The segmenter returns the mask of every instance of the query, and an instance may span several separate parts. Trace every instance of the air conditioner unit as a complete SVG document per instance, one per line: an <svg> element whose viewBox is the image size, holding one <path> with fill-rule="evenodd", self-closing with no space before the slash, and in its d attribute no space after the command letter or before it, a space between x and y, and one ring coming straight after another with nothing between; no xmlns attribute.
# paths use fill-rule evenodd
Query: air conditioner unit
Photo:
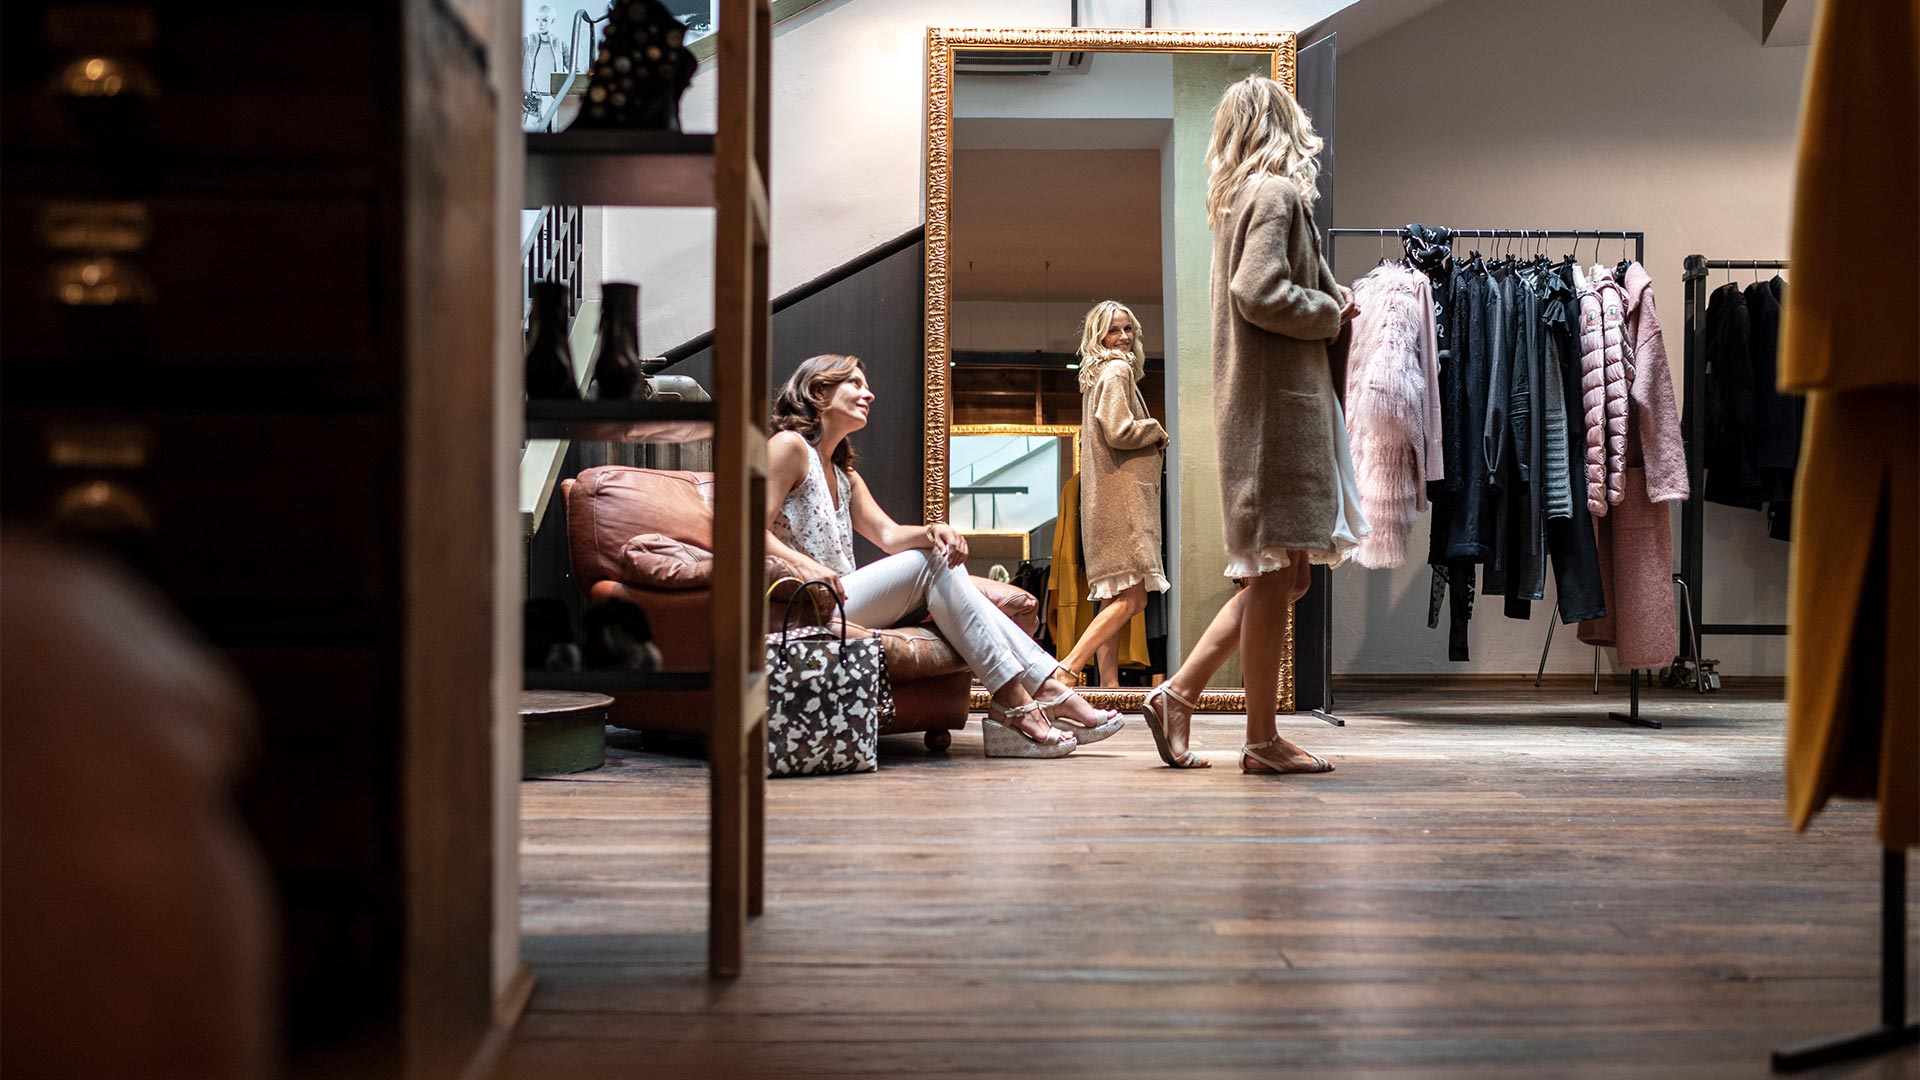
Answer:
<svg viewBox="0 0 1920 1080"><path fill-rule="evenodd" d="M1000 49L965 49L955 51L955 75L1011 76L1042 76L1060 74L1085 74L1090 68L1093 54L1085 51L1051 51Z"/></svg>

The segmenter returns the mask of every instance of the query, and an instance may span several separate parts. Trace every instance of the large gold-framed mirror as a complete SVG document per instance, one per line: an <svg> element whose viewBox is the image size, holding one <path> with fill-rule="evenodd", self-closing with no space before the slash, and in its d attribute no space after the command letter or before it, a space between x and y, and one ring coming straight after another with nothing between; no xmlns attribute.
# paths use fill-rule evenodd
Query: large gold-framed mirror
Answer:
<svg viewBox="0 0 1920 1080"><path fill-rule="evenodd" d="M1211 396L1204 154L1213 104L1227 85L1257 71L1295 87L1295 38L1293 33L1081 28L929 29L926 64L925 516L950 521L970 536L972 572L1013 581L1040 597L1042 642L1066 657L1079 603L1081 627L1094 609L1078 573L1051 575L1055 557L1079 558L1077 542L1057 549L1082 466L1082 383L1077 374L1083 316L1100 300L1120 300L1134 313L1145 362L1135 364L1138 399L1171 437L1164 461L1160 539L1169 584L1088 669L1087 697L1100 707L1132 709L1191 644L1234 587L1224 578ZM1237 662L1224 669L1198 703L1206 711L1244 711ZM1293 711L1293 622L1289 619L1281 665L1279 711Z"/></svg>

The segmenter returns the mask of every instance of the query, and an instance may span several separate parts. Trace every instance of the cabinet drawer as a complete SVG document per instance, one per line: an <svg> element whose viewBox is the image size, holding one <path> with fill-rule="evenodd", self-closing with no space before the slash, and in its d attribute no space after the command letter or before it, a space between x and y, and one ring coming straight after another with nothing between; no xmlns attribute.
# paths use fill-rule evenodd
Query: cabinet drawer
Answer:
<svg viewBox="0 0 1920 1080"><path fill-rule="evenodd" d="M378 77L382 57L397 67L398 59L380 45L371 12L340 4L321 10L285 10L286 6L209 3L8 3L0 45L0 144L10 156L96 154L104 165L159 164L170 158L298 160L371 157L380 125Z"/></svg>
<svg viewBox="0 0 1920 1080"><path fill-rule="evenodd" d="M248 818L272 867L281 875L350 872L373 875L394 860L387 823L397 793L398 732L398 685L372 648L241 648L226 650L255 700L258 731L244 802Z"/></svg>
<svg viewBox="0 0 1920 1080"><path fill-rule="evenodd" d="M141 379L154 369L262 378L282 375L288 367L322 367L338 380L364 374L373 354L375 285L372 218L368 204L352 200L300 200L168 198L119 202L58 200L13 194L0 209L0 316L5 326L4 362L13 365L89 363L66 373L71 386L110 384L119 376Z"/></svg>
<svg viewBox="0 0 1920 1080"><path fill-rule="evenodd" d="M219 641L261 635L307 638L370 634L390 620L393 604L388 548L398 532L396 459L385 423L369 415L183 413L10 409L0 427L4 480L0 487L0 506L16 523L41 525L108 548L166 591L196 624Z"/></svg>

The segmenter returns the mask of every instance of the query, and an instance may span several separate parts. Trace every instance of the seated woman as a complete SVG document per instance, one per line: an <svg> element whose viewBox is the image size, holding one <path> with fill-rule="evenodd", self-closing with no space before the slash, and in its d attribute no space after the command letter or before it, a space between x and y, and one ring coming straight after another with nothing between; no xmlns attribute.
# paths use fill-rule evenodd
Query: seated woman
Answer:
<svg viewBox="0 0 1920 1080"><path fill-rule="evenodd" d="M892 627L920 608L928 609L936 626L992 695L991 718L982 721L986 755L1000 757L1055 758L1116 733L1124 723L1119 713L1096 709L1053 676L1056 661L975 588L960 567L968 554L964 539L948 525L909 526L896 523L878 506L856 468L857 458L847 436L865 427L874 398L857 357L824 354L805 360L779 393L773 408L768 468L768 552L790 562L805 580L828 580L844 600L847 619L871 627ZM855 570L853 535L856 530L890 556Z"/></svg>

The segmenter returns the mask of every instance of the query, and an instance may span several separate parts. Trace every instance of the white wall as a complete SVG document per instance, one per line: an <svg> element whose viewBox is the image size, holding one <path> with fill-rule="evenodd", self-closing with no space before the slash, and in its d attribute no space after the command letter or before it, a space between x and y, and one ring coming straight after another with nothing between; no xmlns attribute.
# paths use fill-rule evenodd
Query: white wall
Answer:
<svg viewBox="0 0 1920 1080"><path fill-rule="evenodd" d="M1094 56L1084 73L1043 77L957 76L953 112L956 120L1001 117L1093 119L1172 118L1172 54L1138 54L1113 53Z"/></svg>
<svg viewBox="0 0 1920 1080"><path fill-rule="evenodd" d="M774 54L771 285L777 295L919 226L923 220L922 186L925 40L927 26L1061 26L1069 23L1069 0L831 0L777 26ZM655 353L712 329L711 216L709 211L619 210L607 213L606 266L608 277L642 284L642 346ZM1156 27L1303 31L1350 0L1161 0L1153 6ZM704 65L681 105L685 130L712 131L715 123L714 65ZM1115 0L1082 0L1083 26L1140 26L1143 5Z"/></svg>
<svg viewBox="0 0 1920 1080"><path fill-rule="evenodd" d="M1762 46L1714 0L1620 0L1607 4L1513 0L1453 0L1339 58L1337 225L1373 228L1417 221L1470 227L1643 229L1678 389L1683 346L1682 259L1697 252L1711 258L1769 259L1786 257L1796 120L1806 48ZM1504 619L1496 602L1476 605L1469 664L1446 661L1446 631L1424 625L1430 574L1424 566L1370 573L1355 566L1336 572L1335 672L1532 672L1539 658L1551 595L1528 624ZM1767 538L1761 514L1708 505L1704 617L1715 622L1785 622L1787 545ZM1704 651L1734 674L1783 672L1785 642L1778 638L1711 638ZM1592 653L1565 628L1555 636L1549 671L1588 672ZM1337 272L1346 281L1376 259L1373 241L1344 240ZM1414 551L1425 552L1426 518L1416 525Z"/></svg>

